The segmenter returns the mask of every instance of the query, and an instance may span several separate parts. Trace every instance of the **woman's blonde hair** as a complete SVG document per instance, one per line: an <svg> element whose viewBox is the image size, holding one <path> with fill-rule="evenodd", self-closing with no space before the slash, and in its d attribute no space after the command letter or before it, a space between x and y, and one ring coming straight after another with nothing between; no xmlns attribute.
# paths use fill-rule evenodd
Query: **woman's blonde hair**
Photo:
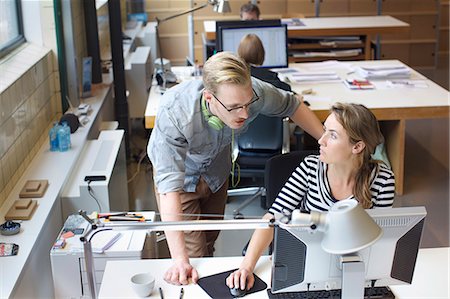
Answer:
<svg viewBox="0 0 450 299"><path fill-rule="evenodd" d="M247 63L257 65L259 66L263 64L265 56L265 52L264 47L261 41L257 35L253 34L246 34L241 40L238 49L238 55L246 61Z"/></svg>
<svg viewBox="0 0 450 299"><path fill-rule="evenodd" d="M250 70L248 64L239 57L229 52L219 52L208 59L204 65L203 70L203 82L206 89L212 92L217 92L217 89L220 84L227 83L244 86L247 86L251 84Z"/></svg>
<svg viewBox="0 0 450 299"><path fill-rule="evenodd" d="M353 192L355 196L364 208L372 208L372 198L370 190L370 182L372 170L378 166L379 161L373 160L371 156L374 152L378 144L384 141L383 135L381 134L378 122L374 114L369 109L362 105L358 104L336 103L329 110L334 114L349 136L351 144L355 144L360 141L364 142L365 146L363 150L358 156L358 170L356 176L356 180Z"/></svg>

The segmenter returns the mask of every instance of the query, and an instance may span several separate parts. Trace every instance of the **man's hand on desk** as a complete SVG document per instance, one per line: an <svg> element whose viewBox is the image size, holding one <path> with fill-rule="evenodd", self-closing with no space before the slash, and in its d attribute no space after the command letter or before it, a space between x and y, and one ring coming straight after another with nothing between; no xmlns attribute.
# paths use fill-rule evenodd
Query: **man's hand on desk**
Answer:
<svg viewBox="0 0 450 299"><path fill-rule="evenodd" d="M183 260L175 260L174 264L167 270L164 276L164 280L170 284L179 285L185 285L189 284L189 278L191 278L193 283L197 283L198 279L198 274L197 270L190 265L189 261Z"/></svg>

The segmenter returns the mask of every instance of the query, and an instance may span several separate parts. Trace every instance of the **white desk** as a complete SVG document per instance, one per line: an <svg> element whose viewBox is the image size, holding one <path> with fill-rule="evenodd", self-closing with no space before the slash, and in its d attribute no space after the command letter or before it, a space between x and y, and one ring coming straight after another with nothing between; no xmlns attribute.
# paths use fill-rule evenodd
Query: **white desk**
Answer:
<svg viewBox="0 0 450 299"><path fill-rule="evenodd" d="M156 80L153 80L152 84L148 98L145 113L145 128L149 129L154 127L155 119L158 109L159 105L162 95L160 88L157 84ZM179 81L191 80L195 78L192 75L194 68L193 66L186 67L182 66L175 66L171 68L172 72L176 75Z"/></svg>
<svg viewBox="0 0 450 299"><path fill-rule="evenodd" d="M404 161L406 120L413 119L428 119L449 117L449 92L412 69L412 79L424 79L429 88L379 88L372 90L350 90L342 82L330 83L313 83L291 84L293 89L297 92L311 88L315 91L316 97L308 99L312 109L322 122L329 115L329 107L337 101L359 103L368 107L376 116L381 123L381 127L385 138L388 155L396 178L396 194L403 195L404 181ZM154 86L151 90L148 100L145 115L146 128L153 128L156 114L161 97L158 88ZM341 79L346 79L348 70L338 63L329 68L323 68L324 63L311 63L291 64L290 67L297 68L301 70L310 69L336 71ZM382 60L380 61L354 61L346 63L356 66L360 65L403 64L396 60ZM186 67L174 67L173 72L182 74L183 80L188 79Z"/></svg>
<svg viewBox="0 0 450 299"><path fill-rule="evenodd" d="M178 298L181 286L170 285L163 280L163 275L172 263L172 259L145 259L147 260L123 261L108 261L105 270L99 294L99 298L138 298L131 287L130 279L134 274L142 272L151 272L155 277L155 288L150 298L160 298L158 288L161 287L164 293L164 298ZM226 271L238 267L243 257L218 257L216 258L195 258L191 259L191 263L197 270L200 277L203 277ZM263 256L258 263L255 272L260 278L266 282L270 282L271 263L268 256ZM204 298L210 298L198 284L190 284L184 287L184 298L193 298L197 299ZM258 299L263 298L267 298L266 290L245 296L245 298L253 298Z"/></svg>
<svg viewBox="0 0 450 299"><path fill-rule="evenodd" d="M413 278L413 281L411 285L392 286L391 289L397 298L406 298L410 299L414 298L421 299L446 299L450 298L450 248L447 247L443 248L436 248L420 249Z"/></svg>
<svg viewBox="0 0 450 299"><path fill-rule="evenodd" d="M309 36L320 36L353 35L378 34L385 33L396 33L400 31L409 29L409 24L390 16L356 16L334 17L320 17L302 18L298 19L305 25L301 26L288 25L288 37ZM204 28L207 40L215 40L216 36L215 27L217 21L209 20L204 22Z"/></svg>
<svg viewBox="0 0 450 299"><path fill-rule="evenodd" d="M312 89L315 93L315 97L308 99L312 109L322 122L329 115L329 107L337 101L363 104L371 110L380 122L380 126L386 141L386 146L389 159L396 178L396 193L399 195L403 194L404 184L404 164L405 142L406 120L417 119L449 118L449 92L411 68L411 79L425 80L429 88L387 88L384 80L370 80L376 85L376 89L370 90L349 90L342 82L328 83L313 83L291 84L293 90L299 93L303 90ZM336 63L328 69L323 66L332 62L324 62L322 63L313 63L291 64L290 66L300 70L335 71L342 80L355 74L348 75L349 70L344 67L345 63ZM405 65L398 60L383 60L379 61L365 61L349 62L353 66L363 66L389 64Z"/></svg>
<svg viewBox="0 0 450 299"><path fill-rule="evenodd" d="M412 284L403 286L393 286L392 289L397 298L429 298L438 299L450 298L449 281L449 260L450 248L433 248L431 249L420 249L417 261L416 268ZM156 277L155 288L150 298L159 298L158 288L161 287L164 292L165 298L178 298L181 287L167 284L162 278L164 273L172 262L170 259L156 260L120 261L108 261L106 267L99 295L99 298L137 298L130 286L130 277L134 274L142 272L150 272ZM202 277L232 269L238 267L243 257L222 257L218 258L209 258L191 259L192 264L199 272L200 277ZM263 256L259 261L255 270L255 273L270 286L270 281L271 263L268 256ZM191 284L184 287L185 293L185 298L210 298L198 285ZM266 290L245 296L245 298L267 298Z"/></svg>
<svg viewBox="0 0 450 299"><path fill-rule="evenodd" d="M409 29L409 24L390 16L346 16L344 17L327 17L305 18L300 18L300 20L305 26L298 26L288 25L288 37L292 38L297 37L337 36L362 36L364 44L364 55L363 59L371 60L371 44L372 36L378 34L398 33ZM205 35L208 40L216 40L215 21L204 21L204 25Z"/></svg>

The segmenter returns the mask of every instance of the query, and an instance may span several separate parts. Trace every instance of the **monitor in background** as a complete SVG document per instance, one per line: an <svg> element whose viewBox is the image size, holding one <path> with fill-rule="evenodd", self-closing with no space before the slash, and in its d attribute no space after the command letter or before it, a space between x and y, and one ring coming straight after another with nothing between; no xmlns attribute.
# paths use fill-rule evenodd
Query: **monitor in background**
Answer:
<svg viewBox="0 0 450 299"><path fill-rule="evenodd" d="M221 29L222 28L241 27L246 26L250 26L254 27L259 26L277 26L282 24L281 20L279 19L270 19L268 20L238 20L216 21L215 24L215 30L216 36L215 43L216 51L222 51L221 46L222 42L221 41L221 36L219 33Z"/></svg>
<svg viewBox="0 0 450 299"><path fill-rule="evenodd" d="M323 232L306 227L300 227L293 225L281 225L275 229L274 246L272 261L272 282L271 289L272 293L341 289L342 283L342 271L340 267L340 255L335 255L325 252L321 246ZM358 252L365 267L365 287L375 286L380 287L402 284L410 284L412 280L426 214L425 207L406 207L402 208L378 209L367 210L368 213L383 230L383 234L377 242L365 249Z"/></svg>
<svg viewBox="0 0 450 299"><path fill-rule="evenodd" d="M265 52L265 58L262 67L273 68L282 68L288 66L287 37L287 29L286 25L281 24L279 20L270 20L266 21L246 21L230 22L227 24L217 24L216 39L216 51L228 51L236 53L241 40L245 35L250 33L255 34L260 38L264 46Z"/></svg>

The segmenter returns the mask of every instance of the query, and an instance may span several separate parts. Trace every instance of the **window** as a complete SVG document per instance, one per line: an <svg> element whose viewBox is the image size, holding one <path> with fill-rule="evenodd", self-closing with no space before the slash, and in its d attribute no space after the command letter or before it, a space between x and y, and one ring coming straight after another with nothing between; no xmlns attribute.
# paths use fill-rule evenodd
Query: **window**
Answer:
<svg viewBox="0 0 450 299"><path fill-rule="evenodd" d="M22 24L21 15L20 0L1 0L0 3L0 57L5 55L24 41L23 31Z"/></svg>

